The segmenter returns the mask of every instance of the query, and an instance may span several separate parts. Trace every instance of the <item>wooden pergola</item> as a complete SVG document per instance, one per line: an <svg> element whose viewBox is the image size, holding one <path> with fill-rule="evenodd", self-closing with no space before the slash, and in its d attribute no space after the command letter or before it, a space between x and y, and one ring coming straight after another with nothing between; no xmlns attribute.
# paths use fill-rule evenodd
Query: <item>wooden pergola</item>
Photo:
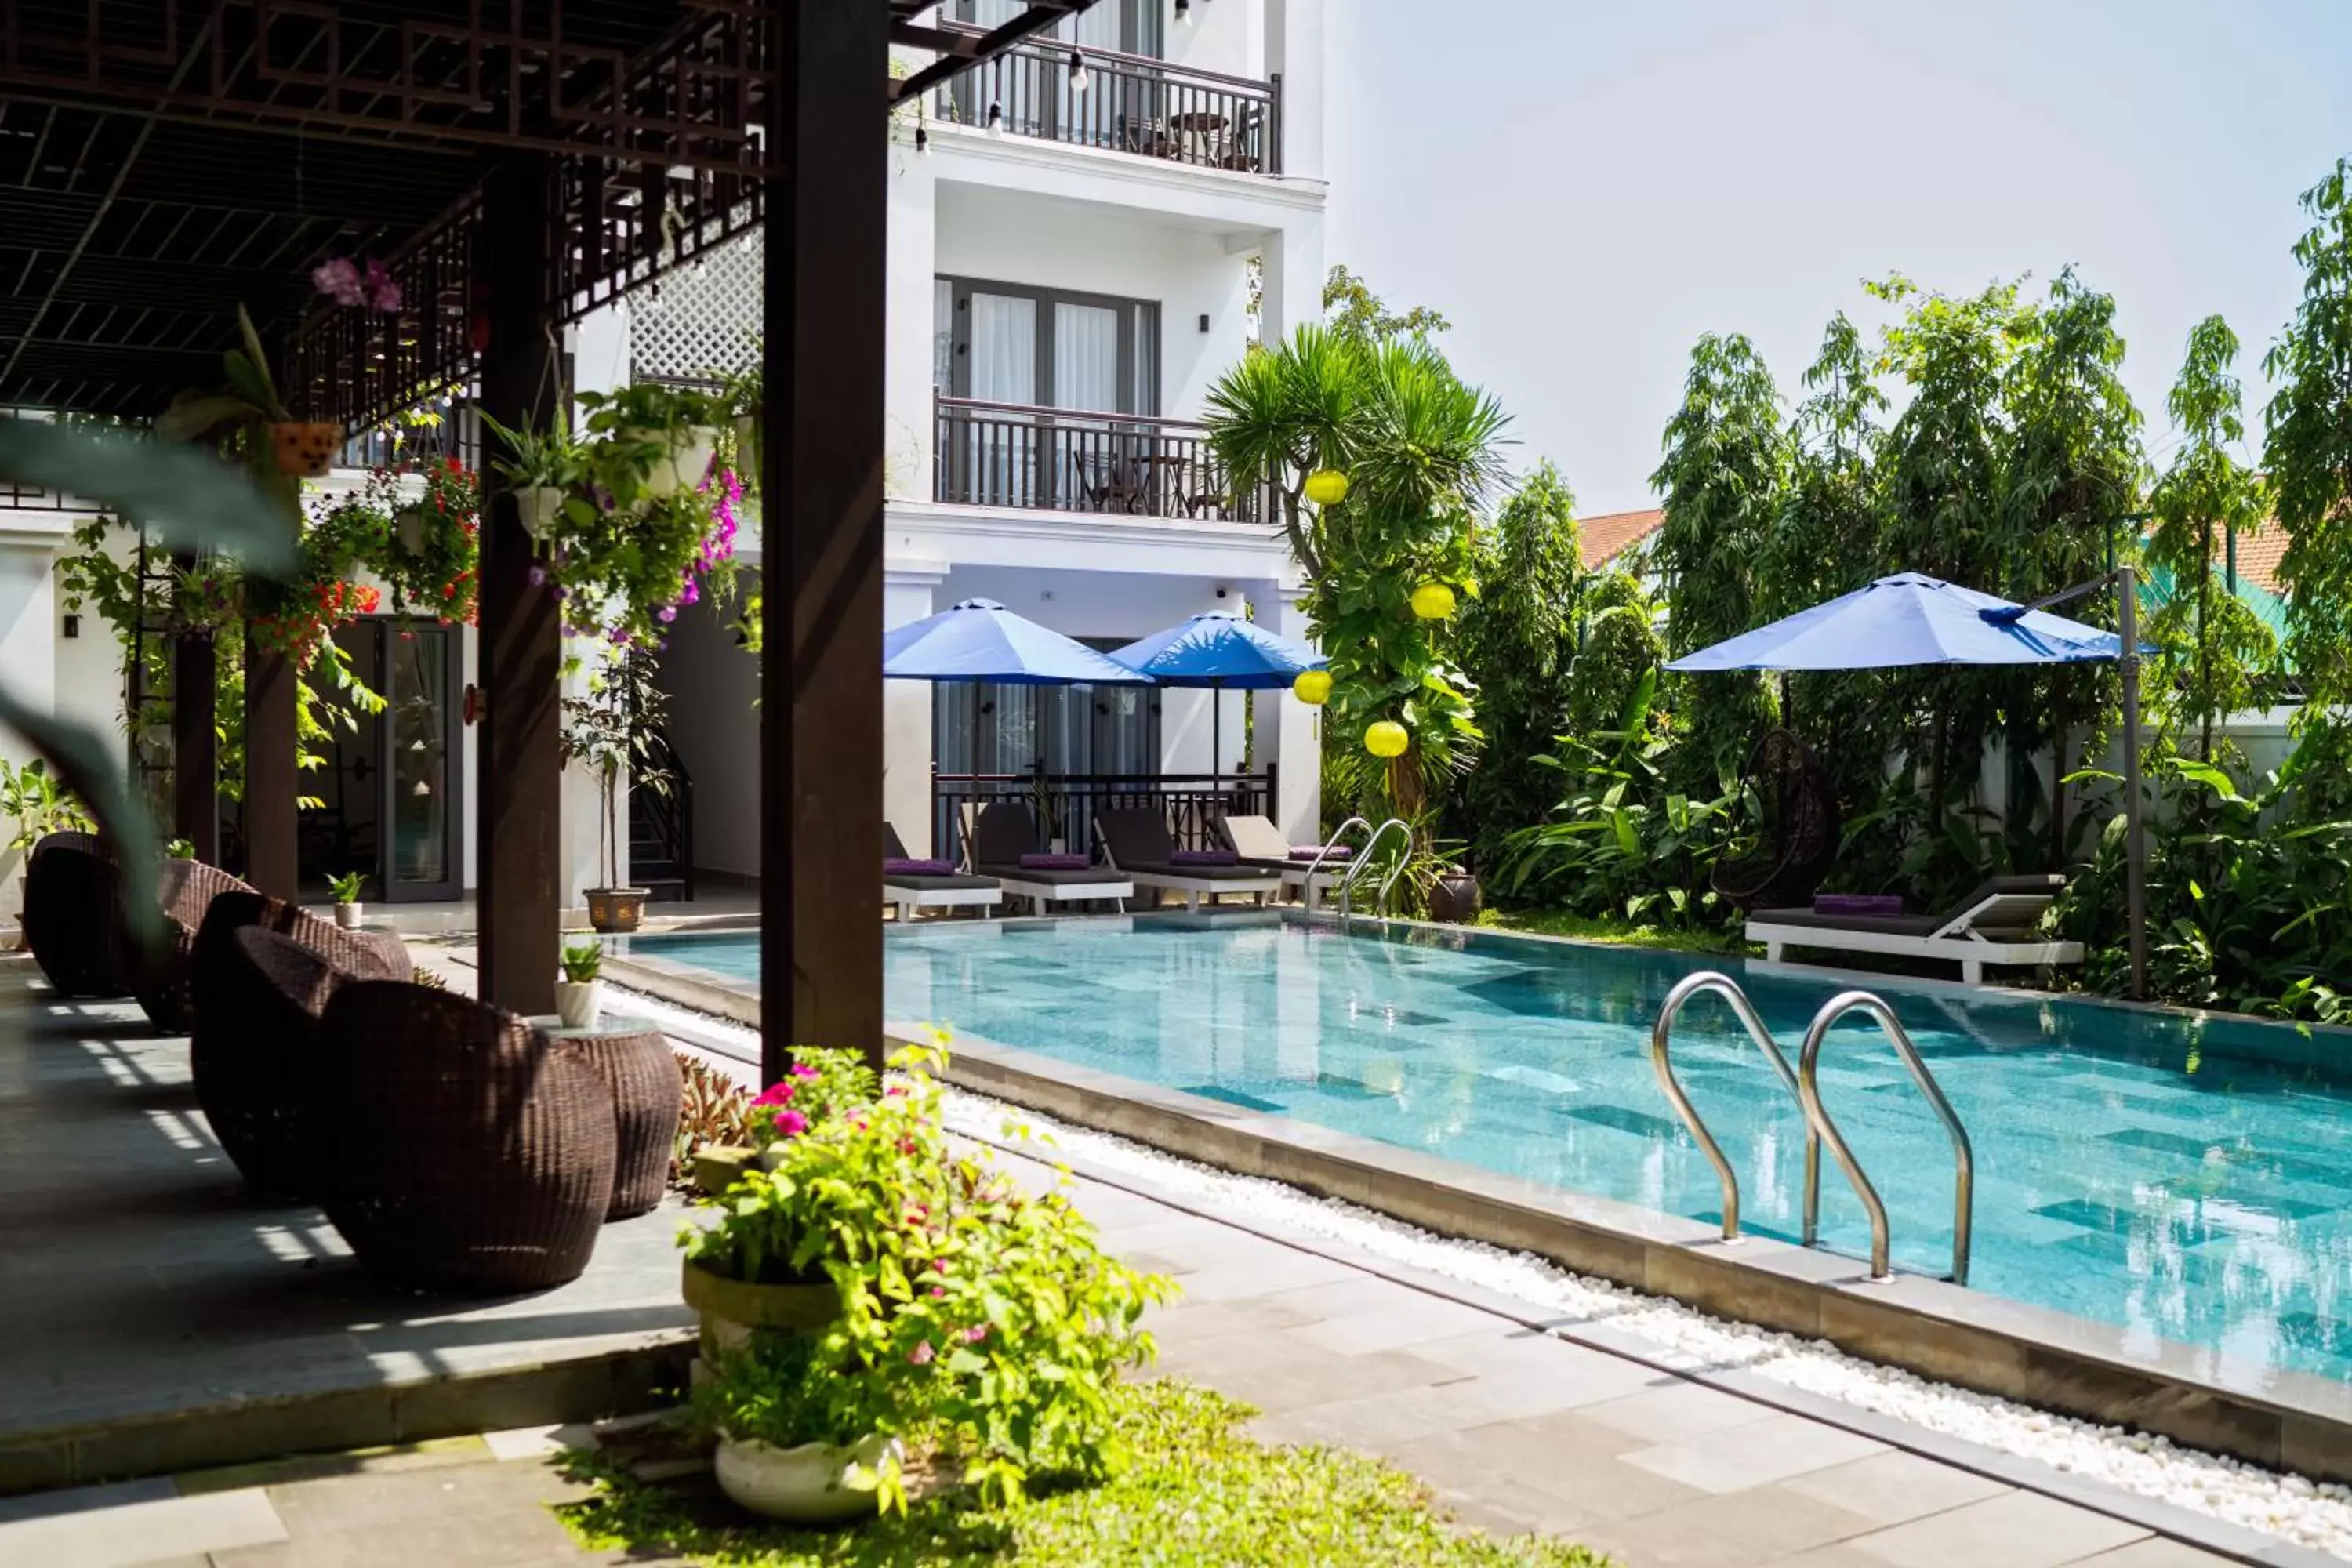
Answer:
<svg viewBox="0 0 2352 1568"><path fill-rule="evenodd" d="M7 0L0 7L0 405L151 416L184 389L215 384L241 302L259 324L293 412L360 432L449 386L473 384L481 410L513 427L545 420L559 392L559 328L766 222L762 772L763 1004L772 1078L795 1042L880 1047L881 931L871 912L881 851L884 346L887 111L1094 1L1043 0L984 36L925 26L919 0ZM530 584L530 542L499 479L486 471L480 597L481 739L475 794L482 995L521 1013L551 1012L559 933L559 628L552 602ZM247 646L247 822L248 879L281 898L296 895L296 681L278 655ZM174 831L216 848L209 679L177 683ZM404 291L397 313L331 306L311 293L310 268L355 254L386 258ZM889 71L894 42L937 57L902 79Z"/></svg>

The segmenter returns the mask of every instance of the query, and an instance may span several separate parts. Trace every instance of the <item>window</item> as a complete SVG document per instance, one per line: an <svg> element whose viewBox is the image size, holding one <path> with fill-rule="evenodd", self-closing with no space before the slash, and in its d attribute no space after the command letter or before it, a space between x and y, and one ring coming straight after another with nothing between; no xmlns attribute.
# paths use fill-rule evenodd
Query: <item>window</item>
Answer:
<svg viewBox="0 0 2352 1568"><path fill-rule="evenodd" d="M935 308L943 317L935 329L935 374L941 392L986 401L1116 414L1155 415L1159 407L1159 306L1154 302L963 279L940 278L935 284Z"/></svg>
<svg viewBox="0 0 2352 1568"><path fill-rule="evenodd" d="M1048 773L1151 775L1160 769L1160 725L1159 695L1150 687L958 684L939 686L934 698L934 763L940 773L1024 774L1042 760ZM1106 653L1131 639L1080 638Z"/></svg>

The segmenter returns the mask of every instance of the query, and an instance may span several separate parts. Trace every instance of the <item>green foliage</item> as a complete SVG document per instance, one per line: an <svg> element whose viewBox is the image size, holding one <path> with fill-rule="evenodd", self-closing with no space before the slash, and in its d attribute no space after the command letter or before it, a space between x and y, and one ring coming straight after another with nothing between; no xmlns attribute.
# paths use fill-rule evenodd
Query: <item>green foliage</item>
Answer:
<svg viewBox="0 0 2352 1568"><path fill-rule="evenodd" d="M2244 438L2241 384L2232 371L2240 342L2220 316L2211 316L2191 330L2185 363L2167 403L2183 440L2150 500L2155 519L2147 542L2147 563L2168 576L2171 591L2151 618L2146 636L2162 649L2153 684L2157 716L2169 744L2180 746L2189 725L2197 728L2197 758L2214 761L2216 722L2223 716L2258 704L2265 674L2277 663L2276 641L2270 630L2240 598L2215 584L2217 552L2229 535L2253 532L2266 518L2269 502L2263 478L2239 461L2232 451Z"/></svg>
<svg viewBox="0 0 2352 1568"><path fill-rule="evenodd" d="M1335 265L1328 274L1322 294L1323 311L1334 334L1359 347L1373 347L1399 338L1428 339L1451 329L1447 319L1433 308L1415 305L1397 312L1372 292L1366 281L1344 266Z"/></svg>
<svg viewBox="0 0 2352 1568"><path fill-rule="evenodd" d="M1491 929L1643 949L1712 952L1738 956L1749 952L1749 944L1729 930L1695 930L1687 926L1582 914L1558 909L1516 910L1488 908L1481 910L1477 924Z"/></svg>
<svg viewBox="0 0 2352 1568"><path fill-rule="evenodd" d="M564 944L561 949L560 963L565 980L572 984L585 984L599 979L604 953L601 942L592 940L583 942Z"/></svg>
<svg viewBox="0 0 2352 1568"><path fill-rule="evenodd" d="M2342 717L2352 696L2352 157L2346 157L2300 200L2313 225L2295 243L2293 255L2305 272L2304 292L2295 313L2264 359L2263 369L2274 389L2267 408L2263 463L2274 496L2275 516L2290 538L2280 569L2289 588L2287 656L2306 697L2299 721L2302 741L2319 753L2305 773L2305 784L2322 799L2314 808L2326 814L2352 805L2352 726Z"/></svg>
<svg viewBox="0 0 2352 1568"><path fill-rule="evenodd" d="M1131 1457L1122 1471L1097 1485L1067 1484L1060 1479L1006 1506L959 1491L849 1531L829 1531L751 1521L705 1489L645 1482L593 1452L572 1451L566 1469L597 1489L586 1500L559 1506L558 1514L584 1548L650 1560L677 1557L744 1568L875 1568L919 1563L1009 1568L1065 1568L1148 1561L1163 1568L1230 1568L1236 1564L1412 1565L1415 1568L1602 1568L1602 1558L1560 1541L1531 1537L1504 1540L1454 1526L1420 1483L1401 1469L1342 1447L1270 1447L1247 1436L1248 1407L1178 1380L1115 1385L1109 1394L1110 1437Z"/></svg>
<svg viewBox="0 0 2352 1568"><path fill-rule="evenodd" d="M720 1366L706 1406L760 1416L765 1436L844 1442L876 1434L906 1437L952 1454L967 1480L1000 1504L1018 1499L1033 1474L1101 1478L1118 1461L1108 1395L1118 1373L1148 1359L1153 1347L1139 1324L1144 1307L1171 1294L1166 1280L1137 1274L1099 1252L1091 1227L1059 1188L1032 1196L980 1152L959 1155L943 1131L930 1052L910 1051L895 1059L898 1071L877 1097L826 1110L772 1149L774 1169L749 1171L722 1198L719 1225L681 1237L690 1257L735 1279L831 1283L843 1310L803 1354L762 1352ZM879 1477L885 1503L905 1506L898 1476ZM788 1079L762 1099L782 1094L798 1106L798 1080Z"/></svg>
<svg viewBox="0 0 2352 1568"><path fill-rule="evenodd" d="M356 871L329 877L329 885L331 900L338 904L349 904L360 902L362 895L366 875Z"/></svg>
<svg viewBox="0 0 2352 1568"><path fill-rule="evenodd" d="M507 448L508 456L494 461L498 470L516 487L568 489L585 482L591 474L589 447L571 433L560 410L543 433L527 426L512 430L484 412L478 416Z"/></svg>
<svg viewBox="0 0 2352 1568"><path fill-rule="evenodd" d="M1479 721L1487 737L1477 765L1464 784L1458 817L1481 865L1493 861L1507 833L1538 817L1556 796L1557 777L1532 760L1561 729L1563 678L1576 656L1576 620L1583 579L1572 493L1555 468L1545 461L1507 500L1475 546L1475 569L1481 594L1461 609L1457 640L1460 663L1479 693Z"/></svg>
<svg viewBox="0 0 2352 1568"><path fill-rule="evenodd" d="M606 887L614 885L618 877L618 807L620 774L625 767L630 770L631 787L658 794L669 788L670 777L658 764L655 742L666 717L667 697L657 679L658 667L651 647L641 643L616 647L587 676L587 694L561 698L560 753L564 763L582 762L594 772L600 794L600 865Z"/></svg>
<svg viewBox="0 0 2352 1568"><path fill-rule="evenodd" d="M6 843L9 849L28 850L49 834L68 831L90 832L96 825L87 809L50 771L47 761L37 758L18 767L0 758L0 815L14 820L16 830Z"/></svg>

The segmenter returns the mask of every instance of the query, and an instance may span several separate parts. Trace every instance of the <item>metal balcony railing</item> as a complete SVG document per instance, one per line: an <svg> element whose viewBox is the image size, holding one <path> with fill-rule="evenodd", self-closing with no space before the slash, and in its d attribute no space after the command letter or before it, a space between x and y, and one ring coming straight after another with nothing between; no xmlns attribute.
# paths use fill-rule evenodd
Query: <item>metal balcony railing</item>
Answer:
<svg viewBox="0 0 2352 1568"><path fill-rule="evenodd" d="M1196 423L1139 416L1036 406L940 395L935 399L936 500L992 507L1259 522L1272 515L1262 489L1237 489L1207 443L1205 427Z"/></svg>
<svg viewBox="0 0 2352 1568"><path fill-rule="evenodd" d="M986 128L993 106L1003 132L1244 173L1272 174L1281 173L1281 76L1264 81L1174 65L1160 58L1092 47L1078 51L1086 65L1087 86L1074 87L1073 47L1066 43L1025 42L940 89L934 110L943 120ZM982 37L984 29L950 22L942 30Z"/></svg>

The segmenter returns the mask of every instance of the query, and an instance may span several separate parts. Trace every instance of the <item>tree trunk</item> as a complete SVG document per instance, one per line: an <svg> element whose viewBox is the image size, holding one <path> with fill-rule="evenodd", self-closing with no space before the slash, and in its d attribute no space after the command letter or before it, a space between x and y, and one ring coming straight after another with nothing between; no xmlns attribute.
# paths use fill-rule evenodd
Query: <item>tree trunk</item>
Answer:
<svg viewBox="0 0 2352 1568"><path fill-rule="evenodd" d="M1426 799L1419 742L1415 739L1403 752L1387 760L1387 786L1392 807L1398 816L1413 826L1417 847L1426 828L1420 823Z"/></svg>

